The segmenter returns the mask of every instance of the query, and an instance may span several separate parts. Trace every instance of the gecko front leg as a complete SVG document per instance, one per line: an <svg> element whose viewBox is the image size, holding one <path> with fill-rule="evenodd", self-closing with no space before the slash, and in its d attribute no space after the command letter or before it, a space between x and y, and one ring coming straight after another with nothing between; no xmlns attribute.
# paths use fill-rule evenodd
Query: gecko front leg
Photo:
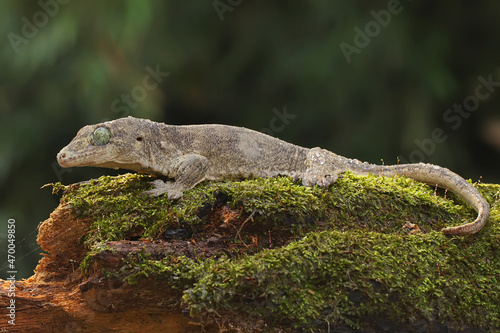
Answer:
<svg viewBox="0 0 500 333"><path fill-rule="evenodd" d="M158 196L167 193L169 199L178 199L182 197L184 191L192 188L197 184L205 179L206 172L208 168L208 161L206 157L196 154L188 154L177 158L171 170L164 170L164 174L172 175L175 181L167 181L165 182L159 179L152 182L154 188L150 190L143 192L145 195Z"/></svg>

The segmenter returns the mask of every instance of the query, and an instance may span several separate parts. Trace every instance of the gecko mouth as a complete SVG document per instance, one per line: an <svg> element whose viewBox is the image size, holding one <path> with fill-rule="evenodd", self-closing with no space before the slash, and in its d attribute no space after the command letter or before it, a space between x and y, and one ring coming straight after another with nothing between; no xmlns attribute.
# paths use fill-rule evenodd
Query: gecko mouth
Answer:
<svg viewBox="0 0 500 333"><path fill-rule="evenodd" d="M65 168L90 166L95 167L100 167L116 169L126 169L130 170L155 173L148 168L145 169L141 164L137 163L129 162L125 160L121 160L116 157L109 156L104 160L102 157L102 152L91 151L85 152L79 151L75 154L63 148L57 155L57 160L60 166Z"/></svg>
<svg viewBox="0 0 500 333"><path fill-rule="evenodd" d="M94 166L99 164L96 157L100 154L94 152L89 152L85 153L79 152L77 156L73 155L73 157L71 153L65 151L63 148L57 155L57 160L60 166L63 167L87 166Z"/></svg>

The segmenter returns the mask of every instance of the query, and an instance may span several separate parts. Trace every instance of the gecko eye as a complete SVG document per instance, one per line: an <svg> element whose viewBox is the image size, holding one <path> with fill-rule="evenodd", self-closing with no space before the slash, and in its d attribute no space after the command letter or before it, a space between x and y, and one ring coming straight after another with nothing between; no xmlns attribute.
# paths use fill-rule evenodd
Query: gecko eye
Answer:
<svg viewBox="0 0 500 333"><path fill-rule="evenodd" d="M101 126L94 130L93 135L93 140L96 145L100 146L105 145L109 142L111 137L111 133L109 129L105 127Z"/></svg>

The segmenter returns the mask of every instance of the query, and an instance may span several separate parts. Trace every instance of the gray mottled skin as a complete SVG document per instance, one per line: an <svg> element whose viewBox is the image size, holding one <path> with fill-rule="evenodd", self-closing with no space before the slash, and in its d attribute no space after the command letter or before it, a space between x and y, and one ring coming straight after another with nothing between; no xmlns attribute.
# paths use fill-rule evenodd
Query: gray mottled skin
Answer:
<svg viewBox="0 0 500 333"><path fill-rule="evenodd" d="M318 185L326 187L335 182L339 174L348 171L358 174L371 174L387 176L403 175L418 181L448 189L460 196L478 212L477 219L470 223L455 227L443 228L442 233L453 235L464 235L477 233L485 224L489 215L489 205L476 188L452 171L435 165L419 163L388 166L374 165L343 157L321 148L304 148L249 129L224 125L198 125L176 126L153 122L149 120L127 117L99 124L84 126L72 141L58 153L57 158L61 167L90 166L125 169L165 176L174 180L165 182L159 179L154 182L155 188L145 193L156 196L166 193L170 199L180 198L185 190L190 189L203 180L217 180L240 179L284 175L302 179L302 184L306 186ZM98 129L109 133L109 138L103 142L93 132Z"/></svg>

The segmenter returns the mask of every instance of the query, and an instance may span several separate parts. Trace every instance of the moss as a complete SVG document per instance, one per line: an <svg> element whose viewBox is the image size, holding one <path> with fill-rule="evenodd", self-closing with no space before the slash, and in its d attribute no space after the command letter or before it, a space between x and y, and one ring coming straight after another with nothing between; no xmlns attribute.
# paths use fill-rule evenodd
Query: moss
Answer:
<svg viewBox="0 0 500 333"><path fill-rule="evenodd" d="M106 251L110 251L111 253L115 253L114 248L105 244L96 244L91 251L90 250L82 261L81 260L80 267L81 269L83 274L85 274L89 271L95 257L101 253Z"/></svg>
<svg viewBox="0 0 500 333"><path fill-rule="evenodd" d="M150 176L130 174L116 177L102 177L89 183L63 187L57 183L53 189L65 191L62 200L71 204L76 214L92 217L94 221L84 242L90 253L83 265L87 268L91 259L108 241L126 239L163 239L163 233L172 228L191 228L195 242L201 240L221 224L221 217L214 213L219 207L225 207L235 214L229 223L237 224L238 237L228 238L224 245L230 249L242 242L245 250L214 257L195 256L190 258L171 253L160 260L155 260L146 255L131 255L120 270L120 276L130 282L143 278L157 277L183 293L183 304L194 315L209 316L214 313L225 313L240 318L260 317L270 324L306 328L319 328L342 324L362 329L372 318L384 318L394 323L411 323L423 319L433 322L448 321L452 327L483 327L493 329L500 326L500 274L499 185L483 184L476 185L492 205L490 222L479 234L465 237L448 237L438 232L442 227L461 224L475 218L475 212L460 200L419 183L403 177L390 178L371 176L362 177L347 173L328 189L303 187L286 178L248 180L239 182L206 182L185 193L177 202L140 195L149 186ZM409 235L403 227L408 221L417 224L422 233ZM245 241L257 239L258 246L251 251ZM280 246L270 238L282 233Z"/></svg>
<svg viewBox="0 0 500 333"><path fill-rule="evenodd" d="M332 323L345 322L359 328L364 317L378 315L397 323L409 322L422 318L432 321L450 318L458 325L486 326L499 321L500 288L498 284L500 265L487 254L483 246L456 241L434 232L424 236L401 236L355 231L346 234L338 231L324 231L309 234L302 240L280 249L265 251L253 256L235 261L222 261L186 291L183 299L194 314L209 310L241 311L272 320L278 320L282 324L289 322L307 326L314 319Z"/></svg>

